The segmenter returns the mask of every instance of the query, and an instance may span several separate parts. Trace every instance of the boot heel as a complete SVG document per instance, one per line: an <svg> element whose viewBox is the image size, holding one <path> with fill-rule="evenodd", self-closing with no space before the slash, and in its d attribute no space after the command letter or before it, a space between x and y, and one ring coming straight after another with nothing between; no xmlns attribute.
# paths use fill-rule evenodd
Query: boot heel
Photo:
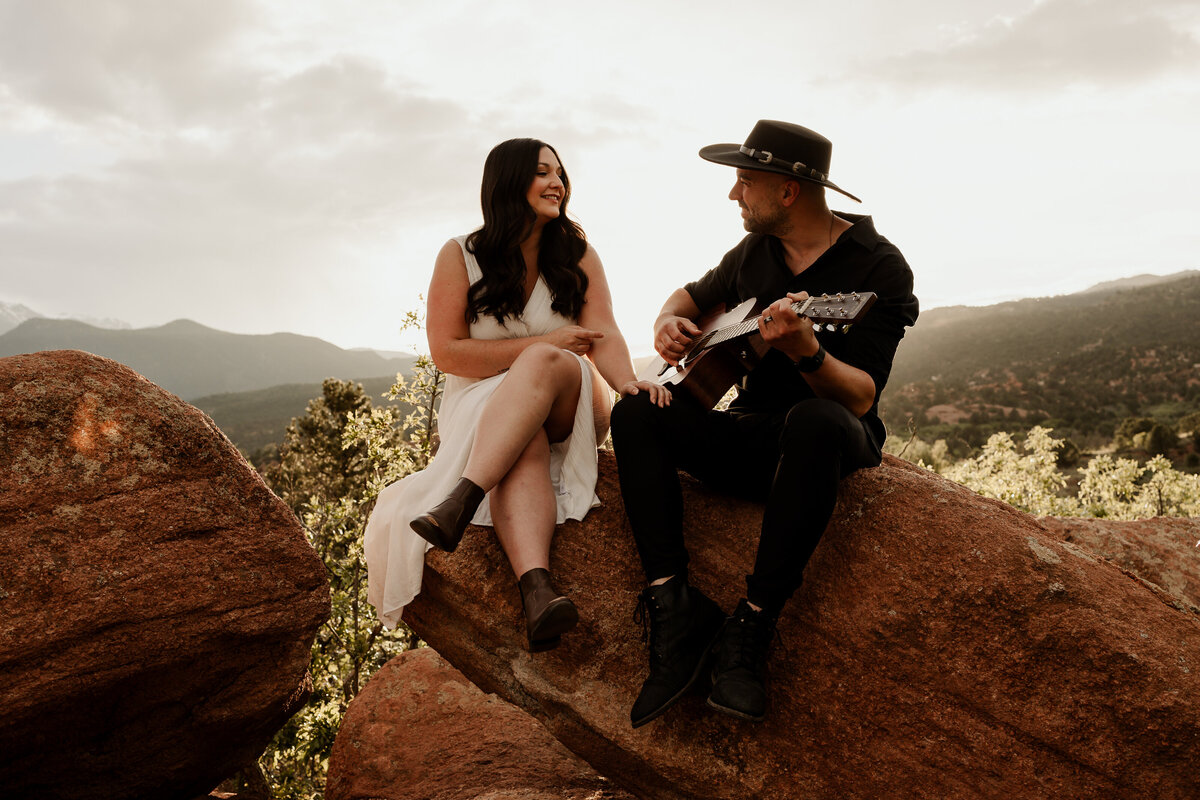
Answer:
<svg viewBox="0 0 1200 800"><path fill-rule="evenodd" d="M410 526L417 534L430 543L446 552L453 552L461 540L463 533L485 495L484 490L468 479L462 477L446 499L430 511L411 521Z"/></svg>
<svg viewBox="0 0 1200 800"><path fill-rule="evenodd" d="M522 605L526 619L529 648L531 652L539 652L554 648L559 644L561 635L574 627L578 621L578 611L570 599L557 593L551 584L549 572L542 568L536 568L528 571L519 578L518 585L522 599Z"/></svg>

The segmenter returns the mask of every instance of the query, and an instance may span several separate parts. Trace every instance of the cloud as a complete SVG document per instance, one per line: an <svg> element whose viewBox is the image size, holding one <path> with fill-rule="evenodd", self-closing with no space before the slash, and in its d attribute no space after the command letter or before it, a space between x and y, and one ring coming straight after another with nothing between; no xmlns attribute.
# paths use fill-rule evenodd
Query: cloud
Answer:
<svg viewBox="0 0 1200 800"><path fill-rule="evenodd" d="M9 144L74 155L85 142L88 157L60 160L66 168L13 171L20 179L0 180L0 281L5 295L58 312L111 314L147 325L186 315L231 330L263 326L311 331L326 307L360 307L384 326L404 291L426 285L429 259L446 236L468 229L478 214L476 189L485 154L502 137L538 135L573 155L576 145L625 137L653 116L612 89L561 88L551 96L544 87L514 82L483 100L426 85L392 61L354 51L347 43L320 46L296 20L245 0L136 0L40 1L0 0L0 131Z"/></svg>
<svg viewBox="0 0 1200 800"><path fill-rule="evenodd" d="M962 31L953 43L938 51L923 50L880 60L865 66L866 77L904 87L943 86L1001 90L1054 90L1073 85L1116 86L1141 84L1157 78L1194 71L1200 60L1200 43L1194 33L1198 17L1195 3L1190 0L1163 0L1153 3L1130 3L1125 0L1043 0L1021 15L990 20L986 25Z"/></svg>
<svg viewBox="0 0 1200 800"><path fill-rule="evenodd" d="M370 58L336 56L288 70L230 52L241 35L217 23L180 48L178 63L147 65L166 49L160 40L136 59L123 51L138 44L124 17L106 27L101 19L66 24L68 34L83 24L98 24L103 35L81 54L82 68L53 58L7 53L0 57L9 86L0 93L0 107L25 111L26 118L39 118L42 133L103 140L110 156L102 167L0 182L0 267L6 297L26 299L57 311L106 313L145 323L201 314L210 323L243 330L261 317L272 328L304 329L323 302L349 304L352 291L337 284L356 281L387 256L398 231L472 202L462 187L477 184L482 158L478 123L462 104L429 96L419 84L396 76ZM0 39L12 39L13 6L0 8ZM25 14L32 31L46 20Z"/></svg>
<svg viewBox="0 0 1200 800"><path fill-rule="evenodd" d="M6 93L56 119L82 124L104 121L126 125L148 125L167 119L185 121L210 112L214 108L227 109L252 89L246 67L235 58L241 33L256 19L254 7L238 0L174 0L168 4L151 0L90 0L84 4L65 0L0 0L0 72Z"/></svg>
<svg viewBox="0 0 1200 800"><path fill-rule="evenodd" d="M254 251L276 263L333 246L344 238L371 236L407 215L431 214L462 200L462 186L477 182L479 165L462 154L476 134L468 112L452 102L423 98L411 86L396 85L378 65L343 57L287 77L258 80L261 93L219 127L173 130L146 153L119 158L103 170L83 174L32 178L0 184L0 259L32 270L73 269L87 263L132 276L171 265L236 270Z"/></svg>

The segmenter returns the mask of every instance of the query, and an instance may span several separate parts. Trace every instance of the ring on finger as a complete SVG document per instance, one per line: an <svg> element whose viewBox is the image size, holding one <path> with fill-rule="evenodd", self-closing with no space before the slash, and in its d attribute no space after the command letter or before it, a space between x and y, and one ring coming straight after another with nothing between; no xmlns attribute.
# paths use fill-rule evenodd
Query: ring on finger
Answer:
<svg viewBox="0 0 1200 800"><path fill-rule="evenodd" d="M773 322L773 316L771 315L767 315L764 319L764 321L768 323Z"/></svg>

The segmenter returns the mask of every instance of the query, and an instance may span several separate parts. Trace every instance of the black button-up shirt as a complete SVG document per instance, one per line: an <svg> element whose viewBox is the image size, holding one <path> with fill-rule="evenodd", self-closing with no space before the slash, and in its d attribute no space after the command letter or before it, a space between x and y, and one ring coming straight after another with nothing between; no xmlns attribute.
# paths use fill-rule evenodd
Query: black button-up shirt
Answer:
<svg viewBox="0 0 1200 800"><path fill-rule="evenodd" d="M880 447L886 434L878 415L878 400L887 381L898 343L918 316L918 300L913 294L913 274L899 249L877 233L869 216L837 213L853 225L805 271L793 276L786 264L782 243L774 235L750 234L724 256L719 264L700 279L684 286L698 307L706 311L723 304L728 308L753 297L765 304L781 299L786 293L805 291L813 295L870 291L878 298L864 318L845 333L820 331L817 338L830 355L869 374L875 383L875 403L862 419ZM789 358L780 351L771 350L749 374L730 409L751 412L783 412L802 400L816 396Z"/></svg>

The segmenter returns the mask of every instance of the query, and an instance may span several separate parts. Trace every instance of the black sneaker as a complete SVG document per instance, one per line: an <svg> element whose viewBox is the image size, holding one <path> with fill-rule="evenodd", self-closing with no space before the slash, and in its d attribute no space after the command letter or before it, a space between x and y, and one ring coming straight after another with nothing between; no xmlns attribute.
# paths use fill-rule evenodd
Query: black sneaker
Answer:
<svg viewBox="0 0 1200 800"><path fill-rule="evenodd" d="M733 616L727 620L719 635L715 649L715 662L713 670L713 687L707 703L710 707L735 717L752 721L761 721L765 716L767 701L765 678L767 651L775 632L775 619L763 611L755 611L744 598L739 604Z"/></svg>
<svg viewBox="0 0 1200 800"><path fill-rule="evenodd" d="M713 644L724 622L724 615L719 606L697 589L688 585L683 577L676 576L662 585L648 587L641 593L637 613L644 626L648 625L650 672L631 710L631 723L634 728L642 726L665 712L679 700L705 671Z"/></svg>

